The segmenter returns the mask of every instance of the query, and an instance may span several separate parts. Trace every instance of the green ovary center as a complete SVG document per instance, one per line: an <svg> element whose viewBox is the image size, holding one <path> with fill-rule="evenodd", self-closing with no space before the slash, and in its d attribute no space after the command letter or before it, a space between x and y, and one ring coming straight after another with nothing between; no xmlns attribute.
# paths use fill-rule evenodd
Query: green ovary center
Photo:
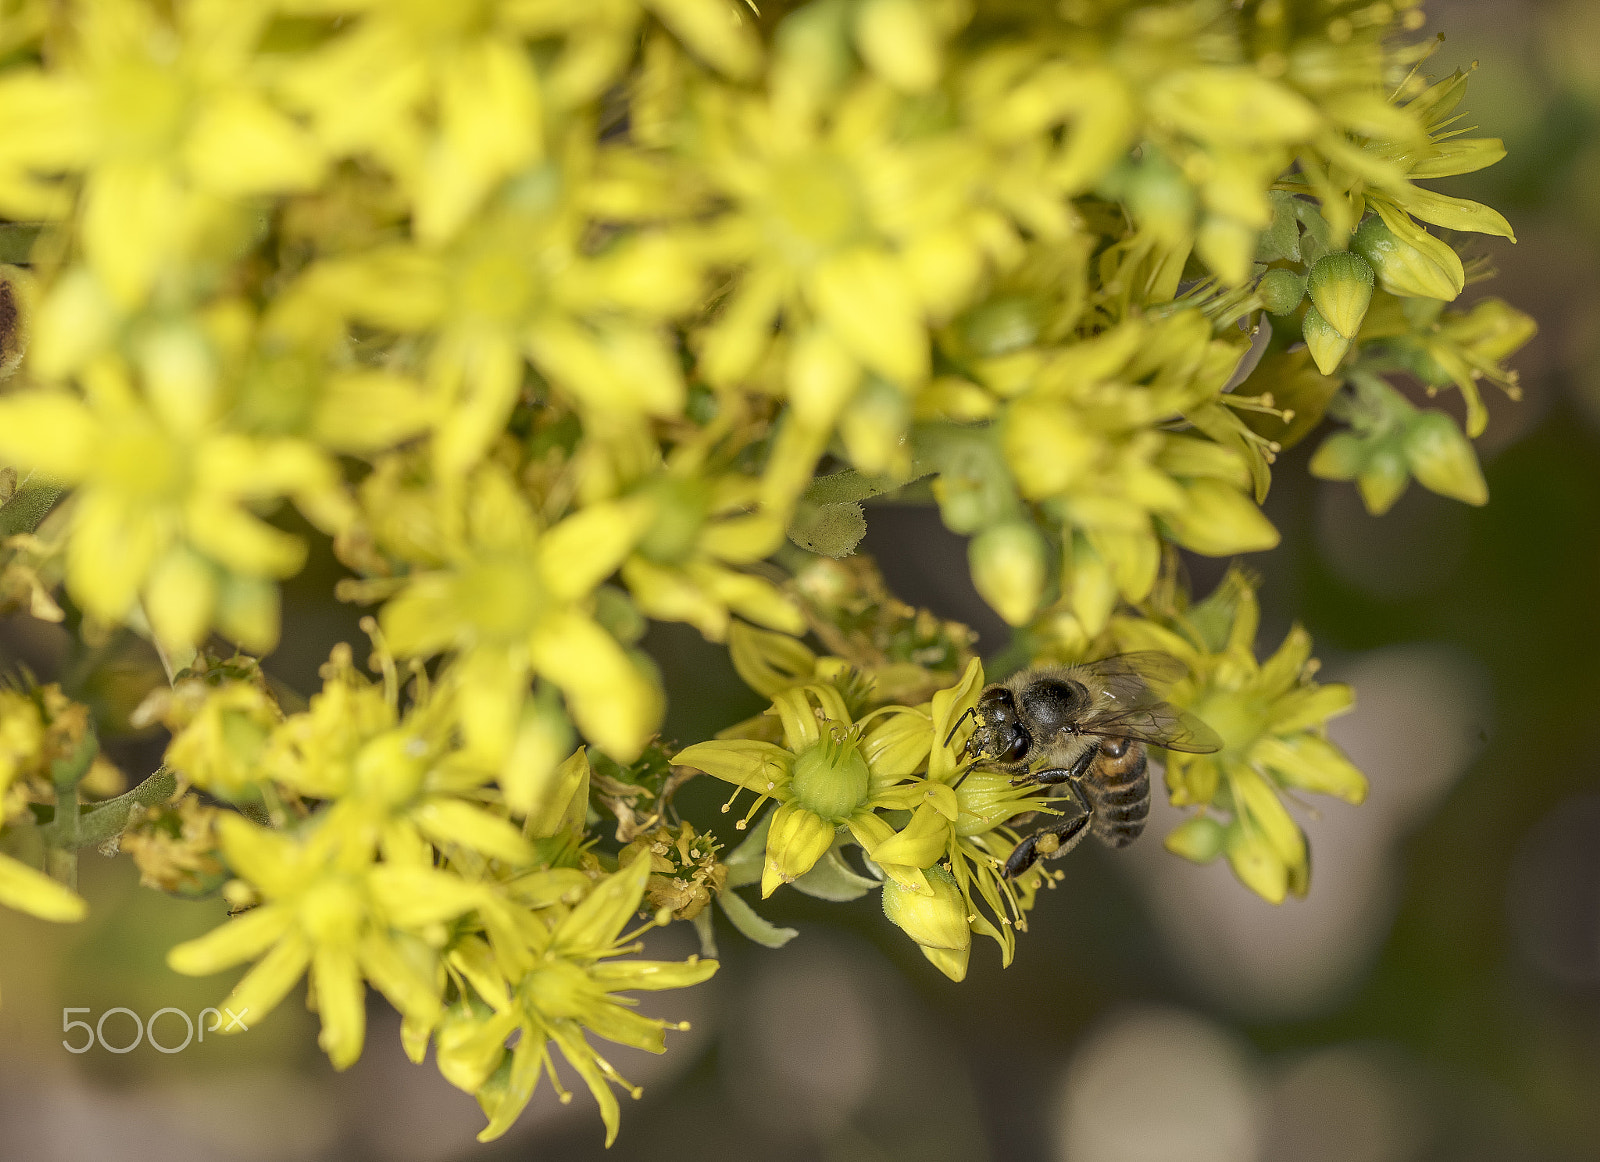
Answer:
<svg viewBox="0 0 1600 1162"><path fill-rule="evenodd" d="M866 801L869 787L869 770L853 739L846 742L825 738L798 754L794 763L791 786L795 800L799 805L824 819L837 822L846 818Z"/></svg>
<svg viewBox="0 0 1600 1162"><path fill-rule="evenodd" d="M458 309L470 317L500 324L515 324L530 315L538 297L537 277L522 253L501 249L485 248L465 263L456 289L460 297Z"/></svg>
<svg viewBox="0 0 1600 1162"><path fill-rule="evenodd" d="M535 569L531 561L487 561L461 574L459 594L462 607L484 639L504 641L519 638L532 628L543 605Z"/></svg>
<svg viewBox="0 0 1600 1162"><path fill-rule="evenodd" d="M107 486L146 500L178 500L184 492L189 477L184 452L163 432L152 425L131 423L101 443L94 472Z"/></svg>
<svg viewBox="0 0 1600 1162"><path fill-rule="evenodd" d="M853 176L845 165L828 160L810 159L781 167L774 173L770 194L770 204L774 226L782 241L806 260L813 260L846 244L862 230L865 217Z"/></svg>
<svg viewBox="0 0 1600 1162"><path fill-rule="evenodd" d="M1194 713L1221 736L1224 741L1223 754L1237 754L1247 749L1259 738L1267 723L1267 708L1257 700L1241 694L1212 695L1194 709Z"/></svg>

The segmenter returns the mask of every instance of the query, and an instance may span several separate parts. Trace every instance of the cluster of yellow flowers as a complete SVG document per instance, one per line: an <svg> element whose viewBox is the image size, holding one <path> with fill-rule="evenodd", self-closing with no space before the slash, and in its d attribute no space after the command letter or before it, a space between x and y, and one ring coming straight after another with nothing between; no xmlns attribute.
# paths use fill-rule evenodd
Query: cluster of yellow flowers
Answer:
<svg viewBox="0 0 1600 1162"><path fill-rule="evenodd" d="M1533 324L1498 300L1449 306L1486 266L1437 230L1511 236L1495 211L1416 184L1492 164L1500 142L1460 136L1464 74L1428 79L1416 0L809 0L456 0L10 0L0 17L0 332L0 603L96 637L125 628L154 644L169 679L139 713L173 731L165 768L119 795L84 711L51 686L0 691L0 902L60 921L83 915L73 878L80 847L122 843L153 887L224 895L241 915L171 954L185 973L254 961L233 999L262 1014L309 972L325 1050L342 1067L360 1054L366 981L403 1013L405 1046L483 1102L492 1138L509 1128L558 1050L594 1093L613 1136L618 1078L584 1033L659 1052L665 1024L629 1013L614 992L691 985L714 972L713 914L769 945L787 940L735 891L752 883L844 901L881 890L884 911L951 978L964 976L973 932L994 938L1009 963L1038 889L1060 872L1002 873L1028 817L1061 810L1038 789L960 758L984 678L968 629L898 603L857 547L869 496L926 498L968 543L976 588L1018 634L1012 664L1157 648L1189 668L1164 697L1212 725L1224 749L1167 762L1172 801L1199 809L1167 846L1200 861L1224 852L1245 884L1274 902L1307 889L1306 842L1280 800L1286 787L1361 799L1365 783L1322 732L1350 692L1316 684L1303 631L1258 664L1253 587L1241 571L1196 605L1174 580L1177 549L1217 556L1272 548L1279 535L1261 511L1275 454L1329 417L1344 421L1311 462L1318 476L1354 480L1379 512L1411 481L1477 505L1487 494L1469 439L1484 429L1481 379L1516 393L1506 362ZM281 636L277 583L303 568L308 524L350 570L337 597L372 606L373 682L339 648L302 709L260 671ZM719 643L771 710L680 750L657 741L666 692L639 642L648 619L685 622ZM754 793L737 849L675 812L672 791L698 770ZM675 964L622 959L639 909L697 926L707 956ZM1404 384L1461 392L1468 427L1406 398Z"/></svg>

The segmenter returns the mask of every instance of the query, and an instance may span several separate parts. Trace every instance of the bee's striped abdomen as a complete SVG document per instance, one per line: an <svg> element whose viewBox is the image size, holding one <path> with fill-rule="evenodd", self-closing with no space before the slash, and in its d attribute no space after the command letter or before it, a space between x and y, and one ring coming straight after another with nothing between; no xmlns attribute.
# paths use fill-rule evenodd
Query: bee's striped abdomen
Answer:
<svg viewBox="0 0 1600 1162"><path fill-rule="evenodd" d="M1101 744L1098 754L1082 782L1082 789L1093 811L1092 834L1103 843L1114 848L1126 846L1142 834L1150 807L1150 790L1146 749L1142 742L1124 738L1107 740Z"/></svg>

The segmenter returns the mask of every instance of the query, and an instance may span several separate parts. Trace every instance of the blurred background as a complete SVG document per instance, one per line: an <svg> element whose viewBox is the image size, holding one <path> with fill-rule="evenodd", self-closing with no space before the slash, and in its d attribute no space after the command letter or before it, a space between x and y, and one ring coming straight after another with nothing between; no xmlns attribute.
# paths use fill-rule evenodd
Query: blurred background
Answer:
<svg viewBox="0 0 1600 1162"><path fill-rule="evenodd" d="M1118 854L1085 846L1062 864L1067 880L1040 901L1011 969L982 941L963 985L946 981L867 899L840 906L781 892L764 911L801 935L779 953L720 930L723 970L706 986L646 999L644 1009L693 1023L661 1058L620 1049L611 1059L646 1095L625 1108L621 1138L608 1154L587 1093L562 1106L547 1086L505 1140L479 1147L476 1103L400 1053L397 1017L374 999L364 1059L335 1075L315 1046L315 1019L292 1000L248 1034L163 1053L144 1042L128 1053L63 1049L62 1009L198 1012L224 995L228 981L181 978L164 968L164 950L221 919L221 901L177 902L138 890L128 859L85 861L89 922L57 928L0 910L0 1159L453 1161L459 1159L823 1159L829 1162L1060 1159L1070 1162L1576 1162L1600 1157L1600 3L1435 0L1429 25L1448 35L1429 72L1479 62L1465 106L1483 134L1506 139L1508 160L1440 188L1493 203L1514 223L1520 242L1481 241L1501 277L1467 293L1500 295L1537 317L1542 333L1520 356L1524 400L1496 399L1483 453L1492 503L1476 511L1413 488L1385 519L1368 518L1351 486L1315 482L1304 471L1315 437L1280 460L1268 506L1285 543L1250 563L1264 575L1262 649L1271 650L1296 617L1313 631L1327 678L1356 683L1359 705L1333 732L1372 779L1370 802L1300 812L1315 853L1310 898L1272 908L1234 882L1225 864L1197 869L1148 840ZM978 627L985 654L1004 646L1002 629L970 589L962 546L927 509L873 509L866 543L902 597ZM153 660L127 641L73 654L53 629L16 618L0 623L0 669L24 664L110 714L126 713L153 681ZM650 635L675 703L667 734L695 739L758 709L719 653L677 626ZM333 640L360 640L355 610L330 603L331 557L290 586L285 621L294 633L266 666L304 693ZM108 747L127 772L154 770L161 740L129 736ZM101 1037L114 1046L133 1039L132 1016L111 1013ZM693 951L691 933L657 932L662 957ZM163 1045L182 1042L182 1019L169 1014L157 1025ZM1208 589L1223 563L1195 563L1196 590ZM1176 815L1160 805L1151 830L1159 838Z"/></svg>

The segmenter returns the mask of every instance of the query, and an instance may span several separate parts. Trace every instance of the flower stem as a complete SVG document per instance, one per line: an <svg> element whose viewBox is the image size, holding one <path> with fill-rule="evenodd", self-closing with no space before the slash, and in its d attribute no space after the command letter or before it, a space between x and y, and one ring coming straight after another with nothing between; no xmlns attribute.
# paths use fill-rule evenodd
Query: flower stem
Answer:
<svg viewBox="0 0 1600 1162"><path fill-rule="evenodd" d="M138 806L154 806L170 798L177 786L177 776L164 766L128 792L98 804L86 812L69 811L64 815L58 810L57 820L40 828L43 841L51 847L74 850L102 844L123 831L134 808Z"/></svg>

